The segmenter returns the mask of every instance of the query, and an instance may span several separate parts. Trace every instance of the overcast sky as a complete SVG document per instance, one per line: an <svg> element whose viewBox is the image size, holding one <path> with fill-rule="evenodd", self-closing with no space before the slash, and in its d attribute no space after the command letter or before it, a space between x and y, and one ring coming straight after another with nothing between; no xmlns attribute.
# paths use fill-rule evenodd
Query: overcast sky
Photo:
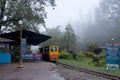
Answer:
<svg viewBox="0 0 120 80"><path fill-rule="evenodd" d="M48 14L47 15L48 18L46 20L46 26L49 28L55 27L59 25L63 26L64 27L69 23L74 24L75 22L79 22L77 21L81 19L79 18L81 18L83 22L87 19L88 18L86 18L88 14L90 14L94 15L94 13L93 13L96 6L98 6L99 0L56 0L56 2L57 6L54 8L56 9L54 9L50 7L49 7L46 9Z"/></svg>

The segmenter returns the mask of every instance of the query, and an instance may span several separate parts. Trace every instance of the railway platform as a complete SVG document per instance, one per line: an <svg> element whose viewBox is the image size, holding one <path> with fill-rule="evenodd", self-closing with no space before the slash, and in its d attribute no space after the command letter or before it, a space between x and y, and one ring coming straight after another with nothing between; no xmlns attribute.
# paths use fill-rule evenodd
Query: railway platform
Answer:
<svg viewBox="0 0 120 80"><path fill-rule="evenodd" d="M23 63L24 67L25 68L17 68L19 64L18 63L4 64L0 64L0 80L66 80L60 76L59 73L56 72L55 65L49 62L45 62L41 61L42 62L25 62Z"/></svg>

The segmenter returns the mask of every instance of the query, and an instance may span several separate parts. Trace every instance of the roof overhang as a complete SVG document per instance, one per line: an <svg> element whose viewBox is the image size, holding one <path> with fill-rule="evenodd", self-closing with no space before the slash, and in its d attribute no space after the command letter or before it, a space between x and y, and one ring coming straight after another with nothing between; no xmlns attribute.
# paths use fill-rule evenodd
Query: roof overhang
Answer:
<svg viewBox="0 0 120 80"><path fill-rule="evenodd" d="M12 40L5 38L0 37L0 41L1 43L6 42L11 43L9 42L14 42L14 40Z"/></svg>
<svg viewBox="0 0 120 80"><path fill-rule="evenodd" d="M27 44L34 45L40 44L41 43L51 38L51 36L46 35L37 33L30 31L26 30L22 30L22 38L26 38L27 42ZM13 40L19 43L20 41L20 31L17 31L8 33L0 34L0 38L1 37Z"/></svg>

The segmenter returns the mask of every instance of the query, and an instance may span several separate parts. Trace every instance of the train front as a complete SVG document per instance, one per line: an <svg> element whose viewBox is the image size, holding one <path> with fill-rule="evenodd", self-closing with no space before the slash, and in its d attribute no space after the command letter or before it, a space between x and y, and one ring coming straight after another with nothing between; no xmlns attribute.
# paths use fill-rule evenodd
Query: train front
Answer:
<svg viewBox="0 0 120 80"><path fill-rule="evenodd" d="M58 60L59 56L58 50L58 46L52 45L48 48L50 48L50 61L54 61L54 62Z"/></svg>

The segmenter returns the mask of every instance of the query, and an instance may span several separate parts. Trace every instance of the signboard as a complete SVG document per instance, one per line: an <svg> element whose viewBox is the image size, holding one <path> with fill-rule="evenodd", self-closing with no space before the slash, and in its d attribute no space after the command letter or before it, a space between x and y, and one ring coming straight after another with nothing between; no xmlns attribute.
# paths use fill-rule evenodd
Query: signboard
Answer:
<svg viewBox="0 0 120 80"><path fill-rule="evenodd" d="M41 54L33 54L34 59L38 59L41 60L41 56L42 58Z"/></svg>
<svg viewBox="0 0 120 80"><path fill-rule="evenodd" d="M119 70L119 66L120 56L120 48L118 44L109 43L108 45L107 43L106 50L106 69L109 70Z"/></svg>
<svg viewBox="0 0 120 80"><path fill-rule="evenodd" d="M22 40L22 44L21 42L22 46L22 54L26 54L26 39L24 37Z"/></svg>
<svg viewBox="0 0 120 80"><path fill-rule="evenodd" d="M41 60L41 54L24 54L22 55L24 60L27 59L36 60L34 59Z"/></svg>
<svg viewBox="0 0 120 80"><path fill-rule="evenodd" d="M33 54L24 54L22 55L23 59L33 59Z"/></svg>

